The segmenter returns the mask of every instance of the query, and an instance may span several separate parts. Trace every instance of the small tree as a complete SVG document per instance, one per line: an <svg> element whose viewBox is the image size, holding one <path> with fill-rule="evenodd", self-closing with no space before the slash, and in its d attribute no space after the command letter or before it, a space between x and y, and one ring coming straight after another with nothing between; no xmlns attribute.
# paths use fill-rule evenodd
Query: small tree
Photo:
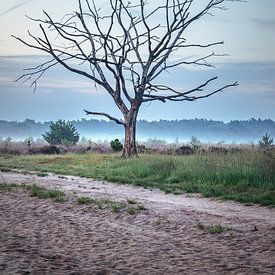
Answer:
<svg viewBox="0 0 275 275"><path fill-rule="evenodd" d="M45 134L42 134L43 138L50 144L55 145L63 144L64 145L72 145L76 144L79 140L79 135L76 129L71 122L59 119L55 122L51 123L49 132L45 132Z"/></svg>
<svg viewBox="0 0 275 275"><path fill-rule="evenodd" d="M259 142L260 149L261 148L266 148L270 147L273 143L273 138L267 133L266 133Z"/></svg>
<svg viewBox="0 0 275 275"><path fill-rule="evenodd" d="M113 151L117 152L122 150L123 149L123 145L121 143L118 139L114 139L116 140L112 140L110 143L111 147L113 150Z"/></svg>

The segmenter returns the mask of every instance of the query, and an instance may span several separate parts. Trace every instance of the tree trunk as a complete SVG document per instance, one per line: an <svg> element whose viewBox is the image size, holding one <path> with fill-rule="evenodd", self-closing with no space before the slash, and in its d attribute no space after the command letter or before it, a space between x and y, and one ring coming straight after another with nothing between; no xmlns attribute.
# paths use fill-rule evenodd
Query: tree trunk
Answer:
<svg viewBox="0 0 275 275"><path fill-rule="evenodd" d="M123 152L122 156L126 157L126 158L134 156L137 156L136 139L136 125L137 115L137 111L133 112L129 111L131 112L127 115L128 119L128 123L124 124L125 136ZM130 119L129 117L130 115Z"/></svg>
<svg viewBox="0 0 275 275"><path fill-rule="evenodd" d="M135 156L137 155L136 142L136 119L130 124L128 124L124 126L125 132L125 138L124 143L123 156L127 158L128 157Z"/></svg>

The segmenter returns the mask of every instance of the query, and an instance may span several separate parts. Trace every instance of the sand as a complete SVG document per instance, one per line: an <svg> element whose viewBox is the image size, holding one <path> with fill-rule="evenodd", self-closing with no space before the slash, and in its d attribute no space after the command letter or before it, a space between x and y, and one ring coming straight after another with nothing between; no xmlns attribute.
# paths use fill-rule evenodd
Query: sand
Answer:
<svg viewBox="0 0 275 275"><path fill-rule="evenodd" d="M225 202L203 198L198 195L177 195L165 194L158 190L149 190L129 185L121 185L74 177L61 178L52 174L47 177L39 177L34 174L25 175L21 173L10 172L1 174L0 183L34 183L50 188L54 187L66 192L66 202L58 203L50 199L40 199L30 196L29 191L20 189L0 193L0 274L275 274L275 209L257 206L246 206L230 201ZM110 208L99 209L93 205L78 205L75 200L77 196L87 196L98 199L107 198L116 201L134 200L139 204L143 204L147 209L133 215L123 210L115 214ZM223 229L221 233L210 233L210 229L216 225L221 225Z"/></svg>

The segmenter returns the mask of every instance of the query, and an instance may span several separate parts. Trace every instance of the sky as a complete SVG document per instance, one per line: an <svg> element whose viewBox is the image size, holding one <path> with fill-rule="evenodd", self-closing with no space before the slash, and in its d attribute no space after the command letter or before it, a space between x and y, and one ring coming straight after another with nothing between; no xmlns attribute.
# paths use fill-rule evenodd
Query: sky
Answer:
<svg viewBox="0 0 275 275"><path fill-rule="evenodd" d="M252 117L264 119L268 118L275 119L275 0L249 0L244 3L228 3L228 10L216 12L214 17L210 16L195 25L187 34L188 41L204 42L224 41L224 45L216 48L217 52L229 54L229 56L213 59L216 69L179 68L168 74L164 74L161 79L163 83L180 87L190 87L204 81L209 77L218 76L220 85L239 81L238 87L228 89L223 92L203 100L194 102L162 103L153 103L143 105L137 118L146 120L203 118L227 121L238 119L248 119ZM101 88L95 89L94 84L81 77L68 72L60 66L48 71L43 78L39 81L37 90L33 94L33 89L29 88L29 83L23 84L13 81L23 73L23 69L37 65L45 58L40 53L21 44L11 36L12 34L28 40L27 29L31 30L34 35L40 34L37 23L31 22L25 15L37 18L43 18L42 10L48 11L55 19L61 19L64 14L77 10L77 0L71 0L62 1L22 0L0 0L0 23L1 27L0 48L0 120L15 120L22 121L26 118L38 121L46 121L60 119L75 119L88 118L83 111L83 109L100 112L106 112L119 117L119 113L111 99ZM95 1L104 7L106 1ZM208 2L205 0L196 0L200 2Z"/></svg>

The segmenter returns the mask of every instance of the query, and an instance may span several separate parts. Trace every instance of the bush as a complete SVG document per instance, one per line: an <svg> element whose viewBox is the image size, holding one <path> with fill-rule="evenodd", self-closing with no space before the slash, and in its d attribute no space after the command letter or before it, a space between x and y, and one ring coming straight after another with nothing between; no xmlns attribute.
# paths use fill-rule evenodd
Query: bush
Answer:
<svg viewBox="0 0 275 275"><path fill-rule="evenodd" d="M177 155L189 155L194 153L194 151L191 147L187 146L182 146L178 148L177 148L175 152Z"/></svg>
<svg viewBox="0 0 275 275"><path fill-rule="evenodd" d="M57 147L52 145L50 146L45 146L40 149L40 153L43 154L58 154L60 153L60 149Z"/></svg>
<svg viewBox="0 0 275 275"><path fill-rule="evenodd" d="M56 154L60 154L60 149L57 147L53 145L49 145L51 146L44 146L40 148L38 148L30 149L29 152L31 154L49 154L47 155Z"/></svg>
<svg viewBox="0 0 275 275"><path fill-rule="evenodd" d="M270 147L273 143L273 138L267 133L266 133L259 142L260 149L261 148L266 148Z"/></svg>
<svg viewBox="0 0 275 275"><path fill-rule="evenodd" d="M110 144L113 151L117 152L122 150L123 149L123 145L121 143L118 139L116 139L112 141L111 140Z"/></svg>
<svg viewBox="0 0 275 275"><path fill-rule="evenodd" d="M76 129L71 122L59 119L55 122L52 122L50 126L50 130L49 132L45 132L45 134L42 134L43 137L49 144L54 145L58 145L62 144L67 146L76 144L79 140L79 135Z"/></svg>
<svg viewBox="0 0 275 275"><path fill-rule="evenodd" d="M190 143L194 152L196 152L200 149L201 145L201 143L199 139L197 137L193 136L192 135Z"/></svg>

